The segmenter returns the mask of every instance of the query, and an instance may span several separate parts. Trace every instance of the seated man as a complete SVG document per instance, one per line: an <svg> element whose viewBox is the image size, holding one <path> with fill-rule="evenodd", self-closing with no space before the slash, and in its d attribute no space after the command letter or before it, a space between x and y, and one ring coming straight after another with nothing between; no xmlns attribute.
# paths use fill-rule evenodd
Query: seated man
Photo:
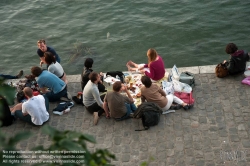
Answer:
<svg viewBox="0 0 250 166"><path fill-rule="evenodd" d="M20 72L15 76L3 74L0 74L0 77L3 77L5 79L16 79L21 78L21 77L23 74L23 70L20 70L22 71L18 71Z"/></svg>
<svg viewBox="0 0 250 166"><path fill-rule="evenodd" d="M49 108L49 104L46 97L41 96L43 95L33 96L33 92L31 88L27 87L25 87L23 91L25 95L28 99L27 101L23 103L19 103L18 105L22 105L22 110L12 110L12 113L14 113L15 117L19 118L19 119L34 125L41 125L49 119L49 112L48 114Z"/></svg>
<svg viewBox="0 0 250 166"><path fill-rule="evenodd" d="M110 116L116 120L123 120L131 117L129 116L134 114L131 114L137 109L134 103L132 96L131 96L129 91L126 86L119 81L118 81L113 84L113 91L107 93L104 99L104 103L103 106L106 112L110 111ZM127 95L127 96L122 95L121 92L124 91L125 91Z"/></svg>
<svg viewBox="0 0 250 166"><path fill-rule="evenodd" d="M60 58L59 56L53 48L51 47L46 46L46 44L45 40L41 39L42 40L38 40L37 43L38 48L37 53L40 58L40 65L41 67L44 62L45 64L44 54L45 52L49 52L53 54L54 55L57 62L60 63Z"/></svg>
<svg viewBox="0 0 250 166"><path fill-rule="evenodd" d="M31 72L36 78L37 76L37 82L39 86L40 89L48 99L51 102L59 101L61 100L68 101L70 100L67 95L67 87L66 83L59 78L55 75L51 73L46 70L43 70L39 67L35 66L31 68ZM49 88L49 90L46 89Z"/></svg>
<svg viewBox="0 0 250 166"><path fill-rule="evenodd" d="M141 87L141 101L143 102L147 101L148 102L153 102L157 104L158 104L158 106L162 108L163 114L168 113L169 113L169 109L173 103L174 102L178 104L183 107L184 110L187 110L193 107L193 105L190 105L184 102L180 99L172 94L166 95L166 94L157 84L153 83L152 83L151 79L147 76L142 76L141 79L142 84L145 86ZM180 108L175 108L178 109Z"/></svg>
<svg viewBox="0 0 250 166"><path fill-rule="evenodd" d="M90 79L86 85L83 90L83 103L88 111L94 115L94 124L95 126L98 122L99 117L104 113L103 105L103 101L102 100L104 97L104 95L100 97L99 91L98 88L98 82L100 82L100 76L99 74L95 72L91 72L89 76L89 80ZM106 110L106 117L109 117L109 114Z"/></svg>
<svg viewBox="0 0 250 166"><path fill-rule="evenodd" d="M226 47L225 53L230 54L230 59L228 63L225 59L223 63L226 63L227 65L228 71L230 75L235 74L241 73L245 71L246 67L246 61L249 61L249 55L246 51L242 50L238 50L238 47L233 43L229 43Z"/></svg>

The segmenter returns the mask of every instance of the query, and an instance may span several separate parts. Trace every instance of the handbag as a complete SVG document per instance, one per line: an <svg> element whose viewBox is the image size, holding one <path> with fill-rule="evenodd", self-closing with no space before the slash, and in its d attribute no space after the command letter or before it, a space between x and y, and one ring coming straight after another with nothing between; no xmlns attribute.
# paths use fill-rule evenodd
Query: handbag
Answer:
<svg viewBox="0 0 250 166"><path fill-rule="evenodd" d="M220 63L216 66L215 71L215 73L217 77L222 78L227 76L228 75L228 71L227 66L228 63Z"/></svg>
<svg viewBox="0 0 250 166"><path fill-rule="evenodd" d="M174 95L179 98L184 102L188 104L194 104L195 100L193 97L192 92L188 93L182 92L175 92Z"/></svg>
<svg viewBox="0 0 250 166"><path fill-rule="evenodd" d="M179 81L183 83L185 83L191 86L192 87L196 86L195 85L194 73L193 75L192 73L185 71L187 72L182 72L180 75L180 80Z"/></svg>

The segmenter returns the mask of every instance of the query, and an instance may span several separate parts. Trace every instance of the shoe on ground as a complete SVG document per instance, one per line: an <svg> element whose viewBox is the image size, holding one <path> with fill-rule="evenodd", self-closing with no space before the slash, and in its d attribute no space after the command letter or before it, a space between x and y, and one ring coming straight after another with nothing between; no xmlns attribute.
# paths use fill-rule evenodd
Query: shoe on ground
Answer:
<svg viewBox="0 0 250 166"><path fill-rule="evenodd" d="M21 78L23 75L23 70L20 70L18 74L16 76L17 78Z"/></svg>
<svg viewBox="0 0 250 166"><path fill-rule="evenodd" d="M69 107L62 112L65 114L67 113L70 112L70 107Z"/></svg>
<svg viewBox="0 0 250 166"><path fill-rule="evenodd" d="M94 118L94 125L97 125L99 117L98 114L98 112L94 112L93 114Z"/></svg>
<svg viewBox="0 0 250 166"><path fill-rule="evenodd" d="M134 113L130 113L129 117L130 115L130 118L134 118Z"/></svg>
<svg viewBox="0 0 250 166"><path fill-rule="evenodd" d="M173 110L178 110L182 108L182 105L178 104L174 105L170 105L172 106L168 109Z"/></svg>
<svg viewBox="0 0 250 166"><path fill-rule="evenodd" d="M184 108L182 109L186 110L191 109L193 106L193 104L188 104L182 107Z"/></svg>
<svg viewBox="0 0 250 166"><path fill-rule="evenodd" d="M52 112L55 114L58 115L63 115L64 111L58 111L56 110Z"/></svg>
<svg viewBox="0 0 250 166"><path fill-rule="evenodd" d="M174 110L165 110L167 111L163 111L162 114L166 114L171 113L176 111Z"/></svg>

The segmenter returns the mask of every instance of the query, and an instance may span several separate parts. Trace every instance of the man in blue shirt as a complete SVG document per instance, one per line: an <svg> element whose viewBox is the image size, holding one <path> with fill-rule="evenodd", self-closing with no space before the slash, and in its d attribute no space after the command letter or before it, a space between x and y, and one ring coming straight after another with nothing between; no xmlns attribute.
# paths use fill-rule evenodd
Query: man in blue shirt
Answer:
<svg viewBox="0 0 250 166"><path fill-rule="evenodd" d="M67 92L67 86L64 81L63 81L55 75L51 73L46 70L43 70L39 67L35 66L31 68L31 72L36 78L37 76L37 82L39 86L40 89L44 95L45 96L49 99L50 102L53 102L63 100L65 99L70 100L68 97Z"/></svg>
<svg viewBox="0 0 250 166"><path fill-rule="evenodd" d="M41 67L43 63L45 63L44 57L44 53L46 52L50 52L54 55L57 62L60 63L60 58L59 56L53 48L51 47L46 46L46 44L45 40L41 39L40 41L39 39L37 43L38 47L37 53L40 58L40 65Z"/></svg>

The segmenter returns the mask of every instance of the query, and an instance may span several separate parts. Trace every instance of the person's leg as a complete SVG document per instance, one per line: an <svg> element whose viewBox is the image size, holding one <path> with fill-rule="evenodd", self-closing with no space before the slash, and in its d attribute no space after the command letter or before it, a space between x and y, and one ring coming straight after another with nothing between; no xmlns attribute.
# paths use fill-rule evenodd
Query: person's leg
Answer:
<svg viewBox="0 0 250 166"><path fill-rule="evenodd" d="M93 114L94 112L98 112L98 115L99 117L105 112L103 108L101 107L96 103L95 103L90 106L85 108L87 109L89 113Z"/></svg>
<svg viewBox="0 0 250 166"><path fill-rule="evenodd" d="M173 101L178 104L183 105L184 103L181 99L175 96L173 96Z"/></svg>
<svg viewBox="0 0 250 166"><path fill-rule="evenodd" d="M44 94L43 96L45 100L45 104L47 112L49 112L49 100Z"/></svg>
<svg viewBox="0 0 250 166"><path fill-rule="evenodd" d="M34 125L31 120L31 116L29 114L25 116L23 116L23 114L21 110L16 110L15 113L15 117L19 118L21 120L29 123L30 124Z"/></svg>
<svg viewBox="0 0 250 166"><path fill-rule="evenodd" d="M49 102L61 101L60 100L61 97L66 97L67 99L67 87L65 87L62 91L56 94L53 93L53 91L51 91L45 94L46 97L48 98Z"/></svg>
<svg viewBox="0 0 250 166"><path fill-rule="evenodd" d="M17 79L17 76L8 75L0 74L0 77L3 77L5 79Z"/></svg>

